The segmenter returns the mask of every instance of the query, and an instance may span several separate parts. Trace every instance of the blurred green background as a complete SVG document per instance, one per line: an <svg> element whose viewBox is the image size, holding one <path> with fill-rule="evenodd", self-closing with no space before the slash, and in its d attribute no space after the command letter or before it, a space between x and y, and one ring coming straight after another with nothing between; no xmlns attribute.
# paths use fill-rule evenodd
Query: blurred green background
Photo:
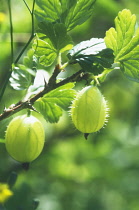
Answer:
<svg viewBox="0 0 139 210"><path fill-rule="evenodd" d="M101 90L108 102L110 109L110 114L109 121L106 127L99 132L90 135L87 141L84 139L83 135L76 130L72 124L70 117L65 113L58 124L51 124L47 123L41 118L39 114L34 114L41 119L45 127L46 133L46 142L45 147L41 155L30 166L29 170L25 171L19 163L10 158L5 149L5 144L0 144L0 182L6 182L12 171L18 172L18 177L17 182L13 188L14 196L9 199L5 206L7 210L32 210L32 200L35 198L39 199L40 203L38 210L139 210L139 84L126 79L121 72L117 70L112 72L101 86ZM130 9L132 13L136 14L138 22L139 21L138 0L97 0L92 18L81 26L75 28L71 33L71 35L75 43L95 37L104 37L107 30L114 25L114 19L119 11L125 8ZM22 1L12 0L13 10L14 36L15 41L14 46L15 58L28 40L31 26L30 17L26 8ZM0 0L0 75L3 79L10 65L10 59L9 26L7 6L6 1ZM0 106L0 110L21 99L23 91L17 93L8 87ZM4 138L4 131L9 119L0 122L0 138ZM33 1L26 1L30 4Z"/></svg>

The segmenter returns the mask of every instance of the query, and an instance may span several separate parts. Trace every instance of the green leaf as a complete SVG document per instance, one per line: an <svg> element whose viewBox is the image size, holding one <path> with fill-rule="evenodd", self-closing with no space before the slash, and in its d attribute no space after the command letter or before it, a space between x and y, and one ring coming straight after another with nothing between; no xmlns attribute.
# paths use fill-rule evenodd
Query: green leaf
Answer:
<svg viewBox="0 0 139 210"><path fill-rule="evenodd" d="M85 71L89 72L93 72L95 74L101 73L104 69L105 68L111 68L111 66L113 63L113 51L110 49L106 48L106 46L103 39L91 38L93 39L87 40L89 41L84 41L78 44L72 49L69 51L68 55L67 55L70 60L70 63L79 63L80 65L84 70Z"/></svg>
<svg viewBox="0 0 139 210"><path fill-rule="evenodd" d="M114 52L115 59L115 63L120 63L121 70L122 70L126 77L127 77L132 80L139 82L139 27L136 31L136 16L131 14L130 10L125 9L120 12L119 13L115 20L115 30L114 28L110 28L106 33L105 42L107 47L112 49Z"/></svg>
<svg viewBox="0 0 139 210"><path fill-rule="evenodd" d="M37 18L39 21L40 22L44 21L47 22L52 22L63 23L66 27L68 31L81 24L87 20L92 14L94 4L96 0L48 0L50 1L42 0L37 0L36 2L38 6L38 8L35 13Z"/></svg>
<svg viewBox="0 0 139 210"><path fill-rule="evenodd" d="M44 96L44 100L48 102L55 103L60 107L65 110L68 110L70 104L72 99L73 99L75 95L75 91L76 90L70 89L74 87L74 84L73 83L69 83L56 89L52 91Z"/></svg>
<svg viewBox="0 0 139 210"><path fill-rule="evenodd" d="M36 101L34 105L37 110L43 115L45 119L51 123L57 123L62 114L62 109L67 110L68 110L69 106L70 106L71 102L75 96L76 93L75 90L71 89L74 87L74 83L69 83L67 84L62 86L48 93L43 97L40 99Z"/></svg>
<svg viewBox="0 0 139 210"><path fill-rule="evenodd" d="M48 0L50 1L42 0L36 0L36 4L38 5L40 9L37 9L35 13L36 13L36 15L38 18L39 19L42 21L43 18L47 20L48 21L54 22L59 19L62 12L61 9L61 5L59 1L60 0Z"/></svg>
<svg viewBox="0 0 139 210"><path fill-rule="evenodd" d="M75 46L70 51L68 55L68 57L73 59L75 60L84 56L85 57L87 55L96 55L102 50L106 48L106 46L103 39L99 38L101 39L96 38L92 38L92 39L85 41L81 42Z"/></svg>
<svg viewBox="0 0 139 210"><path fill-rule="evenodd" d="M64 25L65 24L58 23L54 24L50 22L41 22L39 25L40 30L41 28L41 33L45 34L48 39L49 37L49 39L54 47L57 51L57 52L61 51L63 52L64 47L66 51L67 47L67 46L71 46L70 47L71 50L72 46L72 42L71 38L67 33L67 31ZM68 49L70 48L68 47Z"/></svg>
<svg viewBox="0 0 139 210"><path fill-rule="evenodd" d="M9 81L10 81L10 85L11 85L13 89L18 90L23 90L28 88L32 82L32 77L34 77L36 73L32 70L27 68L23 65L18 65L18 66L13 68L12 74Z"/></svg>
<svg viewBox="0 0 139 210"><path fill-rule="evenodd" d="M77 25L81 25L83 23L92 15L93 11L93 7L96 0L77 0L75 5L72 7L71 8L68 13L65 19L65 24L68 30L70 30L77 26Z"/></svg>
<svg viewBox="0 0 139 210"><path fill-rule="evenodd" d="M45 40L38 39L34 41L33 47L35 51L35 55L39 57L39 61L41 65L48 66L50 66L55 60L57 56L57 52L49 38L45 38Z"/></svg>
<svg viewBox="0 0 139 210"><path fill-rule="evenodd" d="M40 30L41 33L39 34L38 35L39 38L34 41L33 48L35 51L35 55L39 57L39 61L41 65L48 66L52 65L56 58L57 58L58 54L71 49L73 45L72 44L71 38L67 33L65 26L62 24L53 24L49 22L47 23L43 22L39 24Z"/></svg>
<svg viewBox="0 0 139 210"><path fill-rule="evenodd" d="M62 115L62 111L60 107L53 103L45 102L47 101L43 100L43 97L42 99L35 102L35 107L37 110L38 111L42 114L46 121L49 121L51 123L57 123L59 119Z"/></svg>
<svg viewBox="0 0 139 210"><path fill-rule="evenodd" d="M37 59L34 54L34 50L32 49L30 49L29 51L28 49L27 56L24 56L23 63L26 67L31 69L36 70L38 61L37 60Z"/></svg>

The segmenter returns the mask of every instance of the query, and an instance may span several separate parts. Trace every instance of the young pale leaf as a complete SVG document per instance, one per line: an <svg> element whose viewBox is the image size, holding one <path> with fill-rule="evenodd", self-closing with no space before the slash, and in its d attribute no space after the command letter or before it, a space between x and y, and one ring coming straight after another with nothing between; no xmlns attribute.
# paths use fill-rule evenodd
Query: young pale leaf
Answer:
<svg viewBox="0 0 139 210"><path fill-rule="evenodd" d="M120 63L121 70L122 70L125 76L132 80L139 82L139 27L136 31L136 16L133 14L131 14L130 10L125 9L120 12L119 13L115 20L115 28L110 28L106 33L105 42L107 47L112 49L114 52L115 59L115 63Z"/></svg>
<svg viewBox="0 0 139 210"><path fill-rule="evenodd" d="M71 102L75 96L76 93L75 90L71 89L75 86L74 85L73 83L69 83L67 84L62 86L50 92L40 99L36 101L34 105L37 110L43 115L45 119L51 123L55 123L58 122L59 119L62 114L62 109L67 110L68 110L69 106L70 106Z"/></svg>
<svg viewBox="0 0 139 210"><path fill-rule="evenodd" d="M52 22L63 23L66 27L68 31L81 24L87 20L92 14L94 4L96 0L48 0L50 1L42 0L36 0L37 5L39 6L36 11L35 13L37 18L39 21L40 22Z"/></svg>
<svg viewBox="0 0 139 210"><path fill-rule="evenodd" d="M103 39L93 38L87 41L84 41L78 44L72 49L69 51L68 55L67 55L70 61L70 63L79 63L82 68L86 71L88 72L92 72L95 74L97 74L103 71L104 68L110 68L113 63L113 51L110 49L106 48L106 46Z"/></svg>
<svg viewBox="0 0 139 210"><path fill-rule="evenodd" d="M48 83L49 78L50 76L48 72L42 69L38 70L37 70L34 80L33 84L29 86L29 87L26 94L26 99L30 98L30 97L39 93L39 92L44 90L46 83Z"/></svg>
<svg viewBox="0 0 139 210"><path fill-rule="evenodd" d="M68 50L72 48L72 42L71 38L67 33L67 31L64 25L65 24L58 23L54 24L50 22L41 22L39 25L39 27L41 31L41 33L45 34L51 42L56 50L58 51L56 52L62 51L63 53L64 49L67 50L67 46L68 46Z"/></svg>
<svg viewBox="0 0 139 210"><path fill-rule="evenodd" d="M10 80L10 85L11 85L13 89L18 90L22 90L27 89L30 85L32 81L32 77L36 76L35 75L35 72L33 70L29 69L28 69L23 65L19 65L18 67L14 67Z"/></svg>
<svg viewBox="0 0 139 210"><path fill-rule="evenodd" d="M55 60L57 56L57 52L49 38L45 38L45 40L38 39L34 41L33 47L35 51L35 55L39 57L39 61L41 65L48 66L50 66Z"/></svg>

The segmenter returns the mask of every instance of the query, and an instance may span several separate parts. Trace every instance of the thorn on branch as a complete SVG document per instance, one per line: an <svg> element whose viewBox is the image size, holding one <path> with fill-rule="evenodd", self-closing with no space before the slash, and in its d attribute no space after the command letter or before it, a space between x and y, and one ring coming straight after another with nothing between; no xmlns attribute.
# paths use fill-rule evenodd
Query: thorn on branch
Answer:
<svg viewBox="0 0 139 210"><path fill-rule="evenodd" d="M33 108L33 106L29 101L28 105L27 109L28 108L38 113L39 113L35 108L34 106Z"/></svg>
<svg viewBox="0 0 139 210"><path fill-rule="evenodd" d="M20 101L17 103L13 105L8 108L5 107L3 113L0 114L0 121L1 121L20 111L24 109L30 109L36 112L38 111L33 107L34 102L45 95L46 94L51 91L57 88L70 82L77 82L83 79L82 73L84 73L83 69L82 69L70 76L57 83L56 82L57 75L61 72L60 66L58 65L56 65L56 66L53 73L48 82L48 84L45 80L45 85L44 90L41 91L35 95L31 98L25 101Z"/></svg>
<svg viewBox="0 0 139 210"><path fill-rule="evenodd" d="M45 90L48 86L48 84L45 78L44 79L44 88Z"/></svg>

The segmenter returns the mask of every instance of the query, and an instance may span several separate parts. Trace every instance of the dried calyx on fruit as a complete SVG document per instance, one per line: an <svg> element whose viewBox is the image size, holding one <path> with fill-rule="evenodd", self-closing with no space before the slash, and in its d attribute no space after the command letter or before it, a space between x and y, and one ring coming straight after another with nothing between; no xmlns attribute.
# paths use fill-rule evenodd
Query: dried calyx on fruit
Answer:
<svg viewBox="0 0 139 210"><path fill-rule="evenodd" d="M105 99L98 88L95 86L91 85L84 88L78 93L76 97L73 101L70 112L73 123L78 130L85 134L87 134L98 131L99 130L104 126L107 121L108 113L107 103Z"/></svg>
<svg viewBox="0 0 139 210"><path fill-rule="evenodd" d="M28 163L32 161L38 157L42 151L44 145L45 135L44 128L42 124L36 117L32 116L22 115L23 116L18 116L13 119L9 124L7 128L6 133L5 140L6 148L11 157L20 162L24 163Z"/></svg>

